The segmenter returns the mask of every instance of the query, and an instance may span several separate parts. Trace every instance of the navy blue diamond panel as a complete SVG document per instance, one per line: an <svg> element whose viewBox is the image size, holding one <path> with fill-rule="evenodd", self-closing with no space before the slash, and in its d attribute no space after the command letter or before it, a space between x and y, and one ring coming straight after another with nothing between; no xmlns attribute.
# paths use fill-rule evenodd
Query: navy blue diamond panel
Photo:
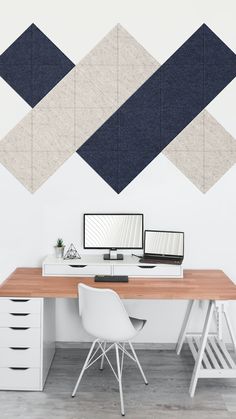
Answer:
<svg viewBox="0 0 236 419"><path fill-rule="evenodd" d="M0 57L0 75L27 103L33 108L60 80L74 67L74 63L66 57L64 53L33 23L26 31L21 34L19 38L2 53Z"/></svg>
<svg viewBox="0 0 236 419"><path fill-rule="evenodd" d="M227 45L204 24L204 85L205 83L204 95L205 107L236 77L236 54L226 46Z"/></svg>
<svg viewBox="0 0 236 419"><path fill-rule="evenodd" d="M236 77L236 55L204 24L120 107L76 152L119 194L198 114Z"/></svg>

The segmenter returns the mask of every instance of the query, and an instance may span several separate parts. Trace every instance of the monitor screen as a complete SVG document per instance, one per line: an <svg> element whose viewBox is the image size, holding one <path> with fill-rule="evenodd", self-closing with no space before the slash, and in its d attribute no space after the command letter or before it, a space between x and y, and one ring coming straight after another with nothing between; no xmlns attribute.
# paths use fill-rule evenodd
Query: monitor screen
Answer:
<svg viewBox="0 0 236 419"><path fill-rule="evenodd" d="M168 231L163 231L145 230L145 246L144 250L145 254L155 255L184 256L184 232Z"/></svg>
<svg viewBox="0 0 236 419"><path fill-rule="evenodd" d="M143 214L84 214L84 249L134 249L143 248Z"/></svg>

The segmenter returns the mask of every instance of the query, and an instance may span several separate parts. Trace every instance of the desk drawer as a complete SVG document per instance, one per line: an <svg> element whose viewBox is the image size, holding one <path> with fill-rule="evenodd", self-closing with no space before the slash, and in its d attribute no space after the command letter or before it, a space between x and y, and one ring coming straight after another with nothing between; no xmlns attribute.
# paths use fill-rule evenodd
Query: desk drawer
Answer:
<svg viewBox="0 0 236 419"><path fill-rule="evenodd" d="M0 348L0 367L40 367L40 348L35 348L25 347L21 348L17 347L10 347L8 348Z"/></svg>
<svg viewBox="0 0 236 419"><path fill-rule="evenodd" d="M0 328L0 347L39 347L40 345L40 335L41 331L40 328Z"/></svg>
<svg viewBox="0 0 236 419"><path fill-rule="evenodd" d="M85 265L81 264L81 266L78 262L78 265L54 265L52 264L48 265L44 265L44 274L45 276L49 275L56 276L85 276L104 275L108 274L107 275L111 274L111 268L110 266L100 265Z"/></svg>
<svg viewBox="0 0 236 419"><path fill-rule="evenodd" d="M0 328L5 327L40 327L40 314L22 313L16 313L14 312L10 313L6 313L0 312Z"/></svg>
<svg viewBox="0 0 236 419"><path fill-rule="evenodd" d="M0 389L3 390L40 390L40 369L38 368L16 369L8 368L0 368Z"/></svg>
<svg viewBox="0 0 236 419"><path fill-rule="evenodd" d="M11 297L13 298L0 298L0 312L3 313L40 313L41 303L41 299L37 298L32 299L26 298L17 298Z"/></svg>
<svg viewBox="0 0 236 419"><path fill-rule="evenodd" d="M165 278L166 277L170 278L171 277L182 277L182 269L181 265L148 265L142 264L144 265L136 265L132 266L132 265L121 266L115 265L114 268L114 275L125 275L132 276Z"/></svg>

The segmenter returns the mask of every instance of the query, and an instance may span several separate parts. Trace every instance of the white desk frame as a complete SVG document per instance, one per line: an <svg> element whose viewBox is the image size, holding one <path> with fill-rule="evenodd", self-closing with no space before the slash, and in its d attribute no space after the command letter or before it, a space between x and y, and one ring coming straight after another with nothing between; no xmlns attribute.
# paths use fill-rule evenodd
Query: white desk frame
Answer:
<svg viewBox="0 0 236 419"><path fill-rule="evenodd" d="M187 331L194 305L195 300L190 300L188 305L176 348L177 353L179 356L185 339L187 339L189 346L195 360L195 364L191 380L189 391L191 397L193 397L195 393L197 383L199 378L236 378L236 363L227 349L222 337L223 320L224 318L233 345L235 356L236 354L236 341L228 314L226 301L218 301L212 300L208 301L208 305L202 333L188 333ZM213 315L215 311L216 319L216 333L209 333Z"/></svg>

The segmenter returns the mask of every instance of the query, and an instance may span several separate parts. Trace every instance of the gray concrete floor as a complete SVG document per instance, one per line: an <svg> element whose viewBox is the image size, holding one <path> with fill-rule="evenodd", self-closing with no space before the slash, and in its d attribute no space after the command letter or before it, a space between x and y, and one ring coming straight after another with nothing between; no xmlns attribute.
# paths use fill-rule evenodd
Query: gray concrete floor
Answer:
<svg viewBox="0 0 236 419"><path fill-rule="evenodd" d="M197 388L195 397L191 399L188 394L188 390L193 366L193 360L189 350L184 351L179 358L174 351L140 350L137 352L150 384L145 386L137 368L133 362L126 358L123 376L123 383L126 417L132 419L236 419L236 379L200 379ZM20 392L0 391L0 419L103 419L120 419L120 409L118 385L107 363L103 372L99 371L97 362L86 372L79 391L74 399L71 398L71 393L81 367L84 361L87 351L83 349L57 349L53 363L43 392Z"/></svg>

